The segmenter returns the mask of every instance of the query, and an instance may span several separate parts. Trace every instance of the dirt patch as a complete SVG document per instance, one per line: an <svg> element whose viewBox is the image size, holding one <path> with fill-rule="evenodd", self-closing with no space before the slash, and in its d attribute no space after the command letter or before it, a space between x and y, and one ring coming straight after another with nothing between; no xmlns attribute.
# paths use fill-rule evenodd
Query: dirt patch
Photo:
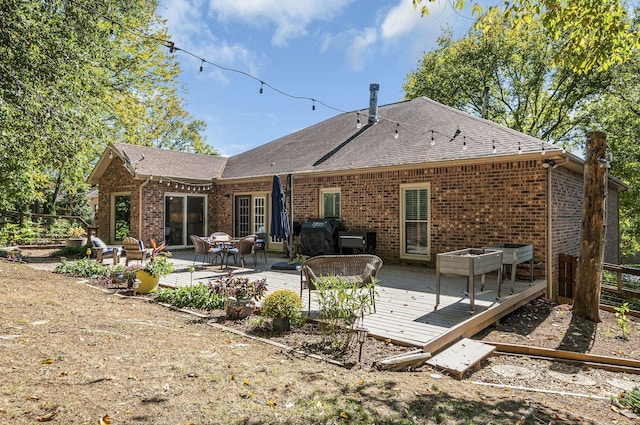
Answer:
<svg viewBox="0 0 640 425"><path fill-rule="evenodd" d="M616 373L594 377L581 368L566 371L561 364L509 356L493 357L467 380L459 381L429 368L406 372L383 372L370 367L373 358L391 353L399 348L383 342L366 341L362 364L348 369L220 328L211 317L203 318L147 302L87 286L86 282L12 263L0 262L0 388L0 418L6 423L33 423L39 420L61 423L96 423L107 415L113 423L236 423L247 424L270 423L306 424L345 423L395 423L418 424L455 423L492 423L496 424L531 423L634 423L616 411L604 396L589 400L569 394L591 395L594 386L617 388L638 381L638 376ZM585 346L584 329L572 323L567 308L538 301L516 313L478 338L526 341L531 345L551 346L559 344ZM637 358L639 336L635 322L627 339L618 338L614 317L603 311L603 322L596 325L586 351ZM311 336L308 329L268 338L293 347L295 341L308 342ZM544 383L550 386L549 392L528 391L495 385L536 388ZM535 372L533 379L529 374L507 372L509 365ZM597 381L597 385L584 385L588 378ZM574 382L558 379L576 375ZM481 380L489 385L474 383Z"/></svg>

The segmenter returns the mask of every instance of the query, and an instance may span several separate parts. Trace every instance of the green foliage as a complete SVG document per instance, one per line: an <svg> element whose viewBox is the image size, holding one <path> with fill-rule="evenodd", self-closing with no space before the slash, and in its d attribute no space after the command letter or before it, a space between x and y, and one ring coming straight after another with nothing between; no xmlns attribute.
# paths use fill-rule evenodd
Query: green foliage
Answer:
<svg viewBox="0 0 640 425"><path fill-rule="evenodd" d="M52 257L82 257L87 256L87 250L91 250L91 245L87 245L83 246L66 246L58 250L51 254Z"/></svg>
<svg viewBox="0 0 640 425"><path fill-rule="evenodd" d="M624 338L629 334L630 328L630 320L627 315L630 311L628 302L624 302L623 304L616 307L614 307L616 320L616 323L620 329Z"/></svg>
<svg viewBox="0 0 640 425"><path fill-rule="evenodd" d="M225 276L218 277L214 280L209 282L212 291L225 299L231 297L238 299L253 299L259 301L264 295L267 289L266 278L259 278L251 281L248 277L236 277L231 273L229 273Z"/></svg>
<svg viewBox="0 0 640 425"><path fill-rule="evenodd" d="M22 226L12 223L5 223L0 229L0 241L7 245L28 245L36 243L45 234L45 230L38 222L34 222L30 219L25 219Z"/></svg>
<svg viewBox="0 0 640 425"><path fill-rule="evenodd" d="M628 409L637 414L640 413L640 388L635 386L631 391L627 391L623 393L622 397L618 398L619 403L624 407L628 408Z"/></svg>
<svg viewBox="0 0 640 425"><path fill-rule="evenodd" d="M296 292L289 290L278 290L266 296L262 303L261 310L261 315L272 319L277 318L289 318L291 324L300 324L302 321L302 315L301 311L302 307L302 303L300 297Z"/></svg>
<svg viewBox="0 0 640 425"><path fill-rule="evenodd" d="M224 299L212 291L208 285L201 282L196 285L187 286L174 289L162 289L156 294L155 299L158 302L167 303L179 308L185 307L209 310L218 310L224 308Z"/></svg>
<svg viewBox="0 0 640 425"><path fill-rule="evenodd" d="M522 32L527 31L532 21L538 20L542 22L544 31L551 40L558 43L558 48L553 58L555 63L578 74L586 74L592 71L603 71L628 59L639 45L639 34L630 30L630 24L627 14L627 3L620 0L575 0L571 1L557 0L506 0L504 10L499 11L510 20L512 29ZM420 7L423 16L428 14L428 5L421 5L424 0L413 0L414 7ZM479 17L482 13L482 7L474 3L471 11ZM485 31L491 31L494 27L490 24L481 22L477 25ZM454 7L460 10L465 6L466 0L456 0Z"/></svg>
<svg viewBox="0 0 640 425"><path fill-rule="evenodd" d="M64 261L56 266L54 271L60 274L64 274L76 277L101 278L107 277L110 275L110 271L109 267L103 265L94 260L88 258L84 258L73 262Z"/></svg>
<svg viewBox="0 0 640 425"><path fill-rule="evenodd" d="M155 277L161 276L160 277L168 275L174 271L174 267L173 263L169 262L168 259L171 256L169 252L163 252L159 254L152 257L145 265L143 269L146 272Z"/></svg>
<svg viewBox="0 0 640 425"><path fill-rule="evenodd" d="M83 237L87 235L87 232L85 228L79 226L69 227L67 234L69 238L79 238Z"/></svg>
<svg viewBox="0 0 640 425"><path fill-rule="evenodd" d="M25 0L6 0L0 6L0 135L0 208L23 211L31 208L48 213L63 212L76 215L89 216L86 179L100 153L109 142L123 142L205 153L216 153L201 139L204 123L190 117L178 92L178 76L180 72L175 56L169 53L162 40L169 40L165 24L157 14L158 1L134 2L126 0L107 0L99 2L81 0L70 2Z"/></svg>
<svg viewBox="0 0 640 425"><path fill-rule="evenodd" d="M375 283L362 286L338 276L319 277L315 282L320 310L319 319L321 323L323 344L330 348L332 352L340 353L346 351L354 339L354 331L362 322L364 314L371 312L371 290L375 294Z"/></svg>
<svg viewBox="0 0 640 425"><path fill-rule="evenodd" d="M404 87L407 99L423 96L475 115L482 115L484 102L484 86L489 92L485 115L493 121L549 142L562 143L570 147L584 140L579 125L590 120L589 116L581 112L582 104L591 97L605 91L611 78L606 73L576 74L567 67L553 65L553 59L561 43L550 38L544 31L541 19L532 19L526 30L514 29L511 22L495 9L490 9L479 20L480 25L491 27L491 31L485 31L481 28L471 28L466 36L454 41L451 31L445 31L438 40L438 48L425 54L415 71L408 74Z"/></svg>

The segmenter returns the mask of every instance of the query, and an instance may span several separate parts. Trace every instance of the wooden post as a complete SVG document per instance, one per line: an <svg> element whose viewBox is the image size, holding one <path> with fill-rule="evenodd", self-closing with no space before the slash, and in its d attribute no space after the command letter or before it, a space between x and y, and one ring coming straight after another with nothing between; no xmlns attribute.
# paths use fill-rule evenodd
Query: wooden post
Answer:
<svg viewBox="0 0 640 425"><path fill-rule="evenodd" d="M591 132L587 134L586 151L586 158L584 168L584 193L582 219L580 252L578 267L578 276L574 298L573 315L599 323L599 309L604 253L605 219L605 205L607 185L606 134L599 132Z"/></svg>

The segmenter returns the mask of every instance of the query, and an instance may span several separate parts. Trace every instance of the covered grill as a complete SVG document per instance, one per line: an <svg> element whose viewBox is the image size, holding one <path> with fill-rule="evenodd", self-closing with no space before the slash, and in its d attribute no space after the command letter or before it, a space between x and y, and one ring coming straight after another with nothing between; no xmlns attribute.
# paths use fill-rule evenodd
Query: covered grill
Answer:
<svg viewBox="0 0 640 425"><path fill-rule="evenodd" d="M303 223L300 232L302 253L307 256L311 256L333 254L337 253L338 243L338 233L342 228L340 221L331 219L311 219Z"/></svg>

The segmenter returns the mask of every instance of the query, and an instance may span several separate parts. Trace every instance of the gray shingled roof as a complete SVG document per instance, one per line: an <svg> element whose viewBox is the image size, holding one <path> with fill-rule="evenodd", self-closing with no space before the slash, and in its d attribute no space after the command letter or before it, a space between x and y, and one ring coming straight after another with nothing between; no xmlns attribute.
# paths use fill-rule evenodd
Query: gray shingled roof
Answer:
<svg viewBox="0 0 640 425"><path fill-rule="evenodd" d="M132 163L138 175L171 178L186 180L205 180L210 181L220 177L228 158L217 156L197 154L171 150L154 148L143 146L116 143L112 145L119 157L128 157ZM140 160L142 154L145 159Z"/></svg>
<svg viewBox="0 0 640 425"><path fill-rule="evenodd" d="M476 117L426 98L422 97L411 100L378 107L379 122L366 127L368 110L357 111L341 114L312 126L229 158L222 175L222 179L268 176L276 174L342 171L433 162L499 157L517 155L519 147L522 154L543 152L562 151L558 147L490 121ZM364 126L358 131L356 124L358 112ZM399 137L395 140L394 133L398 122ZM435 141L434 147L430 144L432 133ZM460 133L451 140L458 128ZM462 148L466 140L467 149ZM495 142L496 153L492 153Z"/></svg>

